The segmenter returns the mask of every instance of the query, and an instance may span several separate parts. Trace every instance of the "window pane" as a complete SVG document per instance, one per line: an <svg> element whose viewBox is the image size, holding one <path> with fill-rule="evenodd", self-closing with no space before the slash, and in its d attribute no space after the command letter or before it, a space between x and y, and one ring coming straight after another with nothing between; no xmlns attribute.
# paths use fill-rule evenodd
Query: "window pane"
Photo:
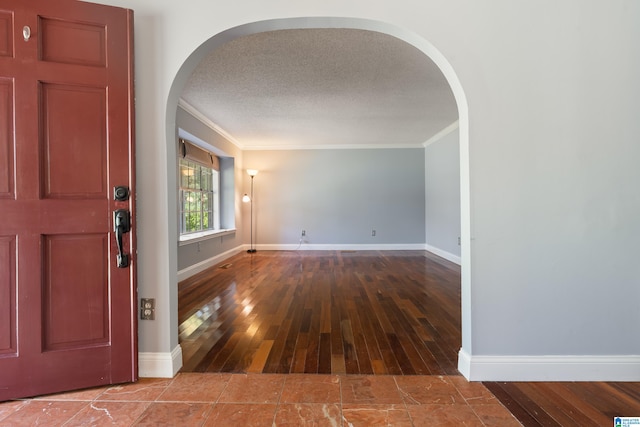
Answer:
<svg viewBox="0 0 640 427"><path fill-rule="evenodd" d="M191 191L190 193L189 191L189 211L194 212L198 212L199 210L198 204L199 200L198 194L195 192Z"/></svg>
<svg viewBox="0 0 640 427"><path fill-rule="evenodd" d="M200 227L199 228L200 223L199 214L197 213L188 213L187 216L187 230L185 231L190 232L199 231Z"/></svg>
<svg viewBox="0 0 640 427"><path fill-rule="evenodd" d="M193 186L192 188L196 189L200 189L202 167L200 165L196 165L194 169L194 181Z"/></svg>
<svg viewBox="0 0 640 427"><path fill-rule="evenodd" d="M187 162L188 168L188 175L187 173L188 178L187 187L190 188L195 188L195 175L196 171L195 166L192 162Z"/></svg>
<svg viewBox="0 0 640 427"><path fill-rule="evenodd" d="M211 189L211 182L212 178L211 174L211 170L203 168L202 171L202 178L201 187L203 191L207 191Z"/></svg>
<svg viewBox="0 0 640 427"><path fill-rule="evenodd" d="M192 210L191 207L191 195L190 197L191 192L189 191L184 191L184 209L187 212Z"/></svg>
<svg viewBox="0 0 640 427"><path fill-rule="evenodd" d="M209 192L202 192L202 204L201 204L203 215L203 230L211 229L214 228L212 218L210 206L211 206L212 202Z"/></svg>
<svg viewBox="0 0 640 427"><path fill-rule="evenodd" d="M179 202L180 222L180 233L184 232L184 197L183 190L179 190Z"/></svg>
<svg viewBox="0 0 640 427"><path fill-rule="evenodd" d="M206 193L207 200L207 204L205 205L205 209L209 211L213 211L214 194L213 192L210 192Z"/></svg>
<svg viewBox="0 0 640 427"><path fill-rule="evenodd" d="M180 169L180 175L181 179L180 186L184 187L188 186L188 177L189 171L187 166L181 162Z"/></svg>

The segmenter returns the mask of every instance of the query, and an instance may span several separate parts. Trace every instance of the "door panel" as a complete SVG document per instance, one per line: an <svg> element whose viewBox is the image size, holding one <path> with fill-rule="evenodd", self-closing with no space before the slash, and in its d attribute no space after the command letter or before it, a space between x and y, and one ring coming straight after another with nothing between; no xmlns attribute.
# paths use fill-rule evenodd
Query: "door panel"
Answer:
<svg viewBox="0 0 640 427"><path fill-rule="evenodd" d="M0 277L0 357L16 356L16 286L15 267L16 263L15 256L15 237L0 236L0 269L3 273Z"/></svg>
<svg viewBox="0 0 640 427"><path fill-rule="evenodd" d="M43 307L44 311L42 326L44 337L43 351L47 351L94 346L105 346L109 344L109 292L108 272L104 265L103 259L108 259L108 234L86 234L84 235L59 235L45 236ZM75 265L74 269L69 269L68 265Z"/></svg>
<svg viewBox="0 0 640 427"><path fill-rule="evenodd" d="M13 79L0 78L0 199L5 198L14 198L14 180L13 173L14 169L13 130Z"/></svg>
<svg viewBox="0 0 640 427"><path fill-rule="evenodd" d="M0 401L8 399L108 384L134 381L137 377L135 251L135 200L114 201L113 186L127 185L135 195L133 129L132 14L129 10L69 0L4 0L0 16L0 210L4 219L0 222ZM123 250L131 257L127 268L117 268L113 210L124 209L131 212L132 231L123 236ZM23 27L30 27L29 37L23 37Z"/></svg>
<svg viewBox="0 0 640 427"><path fill-rule="evenodd" d="M43 41L41 49L41 61L54 62L102 67L106 67L106 27L102 25L95 25L79 22L73 22L54 19L41 18L39 25ZM74 42L82 39L81 43Z"/></svg>
<svg viewBox="0 0 640 427"><path fill-rule="evenodd" d="M45 198L81 197L87 199L107 198L106 153L106 88L74 86L44 83L40 85L41 91L43 122L41 126L44 131L43 139ZM85 135L92 135L88 140Z"/></svg>
<svg viewBox="0 0 640 427"><path fill-rule="evenodd" d="M13 27L13 13L5 11L0 11L0 57L13 57L13 35L12 31Z"/></svg>

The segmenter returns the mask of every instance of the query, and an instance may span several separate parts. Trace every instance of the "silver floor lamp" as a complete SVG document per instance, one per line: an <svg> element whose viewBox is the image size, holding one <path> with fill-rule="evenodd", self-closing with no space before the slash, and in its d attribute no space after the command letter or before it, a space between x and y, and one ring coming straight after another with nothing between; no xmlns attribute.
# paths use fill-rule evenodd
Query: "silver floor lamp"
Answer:
<svg viewBox="0 0 640 427"><path fill-rule="evenodd" d="M243 202L250 202L250 249L247 250L248 253L255 253L256 249L254 248L253 239L253 198L254 200L253 191L253 185L254 177L258 174L258 170L252 169L247 169L247 173L251 178L251 182L250 195L249 197L246 193L243 197Z"/></svg>

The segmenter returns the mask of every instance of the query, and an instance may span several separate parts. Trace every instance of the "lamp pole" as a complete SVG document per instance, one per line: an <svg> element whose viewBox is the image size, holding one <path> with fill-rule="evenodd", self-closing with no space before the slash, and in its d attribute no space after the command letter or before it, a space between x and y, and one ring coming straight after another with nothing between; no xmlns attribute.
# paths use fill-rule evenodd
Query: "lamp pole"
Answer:
<svg viewBox="0 0 640 427"><path fill-rule="evenodd" d="M251 177L250 200L250 249L246 251L249 253L255 253L256 251L253 245L253 209L254 193L253 195L254 179L255 175L257 175L258 171L252 169L248 169L247 172Z"/></svg>

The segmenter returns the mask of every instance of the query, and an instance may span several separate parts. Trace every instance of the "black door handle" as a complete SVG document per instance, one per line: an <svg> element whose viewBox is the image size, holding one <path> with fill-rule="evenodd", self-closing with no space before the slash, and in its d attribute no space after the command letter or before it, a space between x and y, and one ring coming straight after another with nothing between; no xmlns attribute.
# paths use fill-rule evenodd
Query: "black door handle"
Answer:
<svg viewBox="0 0 640 427"><path fill-rule="evenodd" d="M123 248L123 234L129 232L131 228L130 215L129 211L124 209L119 209L114 211L114 230L118 252L117 257L117 268L125 268L129 266L129 255L124 253Z"/></svg>

